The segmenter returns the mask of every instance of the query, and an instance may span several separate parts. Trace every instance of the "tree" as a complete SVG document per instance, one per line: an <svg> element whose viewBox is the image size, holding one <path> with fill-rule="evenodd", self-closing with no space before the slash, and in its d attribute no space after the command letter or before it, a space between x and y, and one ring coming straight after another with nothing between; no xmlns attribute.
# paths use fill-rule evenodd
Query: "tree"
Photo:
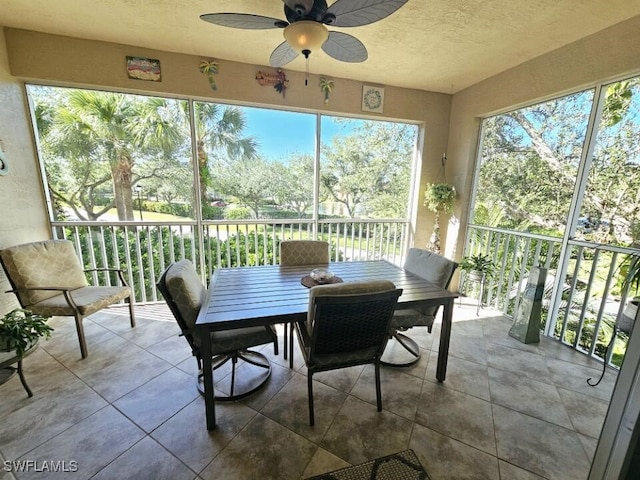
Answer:
<svg viewBox="0 0 640 480"><path fill-rule="evenodd" d="M489 205L499 205L506 213L502 226L513 229L527 222L537 231L559 235L565 227L583 148L592 95L590 91L577 94L494 117L485 121L482 163L477 192L477 202ZM640 92L638 79L610 85L606 91L602 117L580 214L589 221L607 228L595 229L588 237L601 243L626 243L632 235L634 224L638 223L640 210L640 127L637 118L640 108Z"/></svg>
<svg viewBox="0 0 640 480"><path fill-rule="evenodd" d="M257 142L251 137L243 136L245 125L244 115L240 107L228 106L213 103L195 102L194 106L196 129L196 135L195 139L200 182L200 190L202 205L208 203L208 191L216 184L224 184L226 180L221 178L215 178L218 168L225 169L228 162L236 160L249 161L256 158Z"/></svg>
<svg viewBox="0 0 640 480"><path fill-rule="evenodd" d="M330 199L344 205L350 217L366 215L374 217L388 216L405 217L408 202L410 170L415 141L415 130L411 125L382 122L364 121L347 136L334 137L331 145L322 146L323 160L321 164L321 184Z"/></svg>
<svg viewBox="0 0 640 480"><path fill-rule="evenodd" d="M259 218L260 207L272 196L273 189L277 182L271 164L263 159L259 158L244 158L217 162L215 173L212 179L212 184L216 190L226 195L234 197L253 212L254 218Z"/></svg>
<svg viewBox="0 0 640 480"><path fill-rule="evenodd" d="M43 105L36 109L37 123L48 172L52 172L49 179L50 190L55 198L71 207L81 219L95 220L115 205L120 220L133 220L132 188L135 182L134 169L136 162L152 159L171 160L182 141L179 132L171 116L164 113L173 106L172 101L154 98L84 90L55 90L54 102L46 102L46 95L53 89L43 89L38 99ZM113 198L105 205L104 199L110 181Z"/></svg>
<svg viewBox="0 0 640 480"><path fill-rule="evenodd" d="M313 203L314 158L310 155L297 153L292 155L287 164L280 162L273 163L274 177L274 184L272 190L278 205L294 210L298 215L299 218L303 218Z"/></svg>

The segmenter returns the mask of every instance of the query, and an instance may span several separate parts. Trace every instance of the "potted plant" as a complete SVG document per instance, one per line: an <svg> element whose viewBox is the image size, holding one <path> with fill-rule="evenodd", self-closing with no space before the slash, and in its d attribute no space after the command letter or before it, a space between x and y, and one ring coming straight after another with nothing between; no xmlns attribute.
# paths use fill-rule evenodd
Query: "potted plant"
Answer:
<svg viewBox="0 0 640 480"><path fill-rule="evenodd" d="M17 308L0 318L0 351L11 351L15 350L17 355L21 356L41 337L49 338L53 329L46 323L47 317L35 314L28 310Z"/></svg>
<svg viewBox="0 0 640 480"><path fill-rule="evenodd" d="M630 333L637 314L638 306L640 303L640 296L637 295L640 289L640 255L629 255L622 265L622 273L626 276L622 286L622 291L627 293L629 299L625 306L621 317L618 322L618 328L622 331L628 334Z"/></svg>
<svg viewBox="0 0 640 480"><path fill-rule="evenodd" d="M456 198L456 194L454 186L446 183L438 183L434 184L428 183L426 187L424 199L424 205L430 210L435 213L435 217L433 231L430 241L429 249L436 253L440 253L440 219L439 217L441 212L450 213Z"/></svg>
<svg viewBox="0 0 640 480"><path fill-rule="evenodd" d="M469 281L480 282L487 278L490 278L494 273L495 269L495 265L494 263L488 254L475 254L477 255L464 256L459 265L460 269L465 272Z"/></svg>

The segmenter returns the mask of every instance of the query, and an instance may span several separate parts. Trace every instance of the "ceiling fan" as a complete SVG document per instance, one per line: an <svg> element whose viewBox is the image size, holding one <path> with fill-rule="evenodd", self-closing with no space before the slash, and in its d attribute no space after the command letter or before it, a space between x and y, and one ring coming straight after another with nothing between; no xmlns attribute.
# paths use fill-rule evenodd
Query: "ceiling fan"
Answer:
<svg viewBox="0 0 640 480"><path fill-rule="evenodd" d="M370 24L389 16L405 4L409 0L337 0L329 7L326 0L282 0L284 4L284 13L287 20L251 14L237 13L210 13L199 16L202 20L222 26L244 29L269 29L278 28L283 29L285 41L275 48L270 57L270 64L274 67L281 67L293 60L301 53L308 60L310 53L320 48L329 56L340 61L356 63L365 61L368 57L367 49L356 37L341 32L328 30L326 26L343 27L354 27Z"/></svg>

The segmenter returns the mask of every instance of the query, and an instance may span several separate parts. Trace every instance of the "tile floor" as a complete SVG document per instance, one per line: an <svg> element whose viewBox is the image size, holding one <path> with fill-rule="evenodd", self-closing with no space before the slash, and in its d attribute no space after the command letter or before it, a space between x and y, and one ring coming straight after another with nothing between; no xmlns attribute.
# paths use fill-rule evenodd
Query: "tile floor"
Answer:
<svg viewBox="0 0 640 480"><path fill-rule="evenodd" d="M524 345L508 336L509 321L484 308L478 318L473 305L456 306L446 382L439 384L435 379L439 330L437 323L431 335L416 328L410 333L423 347L421 361L407 369L382 368L383 412L376 412L372 367L366 366L315 375L316 426L309 427L304 363L296 352L294 370L268 346L262 350L272 359L273 371L266 388L240 402L217 404L218 428L208 433L204 423L204 404L194 385L195 363L185 340L177 336L178 329L164 304L137 308L138 327L130 329L125 308L95 315L85 321L90 357L81 361L74 325L69 318L52 318L55 333L25 360L25 374L35 396L29 400L16 377L0 387L0 480L29 478L110 479L300 479L410 448L414 450L433 480L461 480L586 479L616 375L609 371L598 388L588 387L585 379L599 375L600 364L545 337L538 345ZM5 472L10 461L31 461L29 471ZM56 467L74 472L49 472Z"/></svg>

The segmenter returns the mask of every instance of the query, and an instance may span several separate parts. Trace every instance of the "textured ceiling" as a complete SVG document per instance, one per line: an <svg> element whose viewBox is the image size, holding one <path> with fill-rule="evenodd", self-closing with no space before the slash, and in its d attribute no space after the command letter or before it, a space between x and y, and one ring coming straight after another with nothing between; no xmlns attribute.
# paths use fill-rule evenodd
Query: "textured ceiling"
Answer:
<svg viewBox="0 0 640 480"><path fill-rule="evenodd" d="M365 63L349 64L337 61L320 52L313 52L308 65L311 73L438 92L453 93L521 63L640 14L640 0L410 0L399 11L374 24L351 28L329 28L354 35L364 43L370 55ZM282 0L0 0L0 25L75 37L105 41L259 65L268 65L270 52L283 41L282 30L239 30L209 24L198 18L203 13L226 12L252 13L284 19ZM304 72L305 60L300 56L284 68Z"/></svg>

